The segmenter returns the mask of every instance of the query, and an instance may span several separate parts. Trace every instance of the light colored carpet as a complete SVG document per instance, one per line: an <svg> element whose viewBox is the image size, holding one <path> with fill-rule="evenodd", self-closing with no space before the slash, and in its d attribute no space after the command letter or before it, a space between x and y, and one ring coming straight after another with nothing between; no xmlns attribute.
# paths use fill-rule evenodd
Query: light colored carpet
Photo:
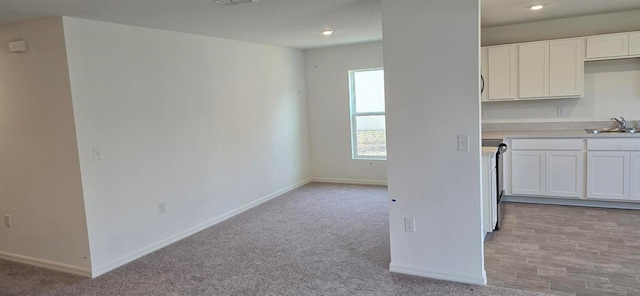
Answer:
<svg viewBox="0 0 640 296"><path fill-rule="evenodd" d="M0 260L0 295L544 295L537 293L520 291L498 287L469 285L390 273L387 268L390 261L388 224L387 191L385 187L312 183L284 195L95 279L87 279Z"/></svg>

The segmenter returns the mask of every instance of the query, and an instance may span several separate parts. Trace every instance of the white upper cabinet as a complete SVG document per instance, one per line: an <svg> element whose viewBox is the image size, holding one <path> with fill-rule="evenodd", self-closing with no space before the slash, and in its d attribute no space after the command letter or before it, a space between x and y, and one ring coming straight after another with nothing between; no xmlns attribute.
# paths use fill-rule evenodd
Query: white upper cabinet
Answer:
<svg viewBox="0 0 640 296"><path fill-rule="evenodd" d="M626 56L629 52L628 50L629 34L624 33L622 34L614 34L590 37L587 38L587 42L586 59L591 59Z"/></svg>
<svg viewBox="0 0 640 296"><path fill-rule="evenodd" d="M488 48L484 47L481 50L481 100L484 101L488 100L488 82L489 78L488 71Z"/></svg>
<svg viewBox="0 0 640 296"><path fill-rule="evenodd" d="M484 91L481 98L483 102L492 101L546 99L580 97L584 96L584 62L589 61L640 57L640 31L585 37L483 47L481 51L482 69L481 74L484 84Z"/></svg>
<svg viewBox="0 0 640 296"><path fill-rule="evenodd" d="M496 46L488 47L487 59L488 75L488 79L487 83L488 89L488 100L501 100L514 99L518 97L518 83L517 79L518 71L517 45L509 45L505 46Z"/></svg>
<svg viewBox="0 0 640 296"><path fill-rule="evenodd" d="M631 33L629 36L629 55L640 55L640 32L635 32L637 33Z"/></svg>
<svg viewBox="0 0 640 296"><path fill-rule="evenodd" d="M569 97L583 96L583 55L582 57L584 39L567 39L561 40L527 43L519 45L519 98L523 99L530 98Z"/></svg>
<svg viewBox="0 0 640 296"><path fill-rule="evenodd" d="M587 37L586 54L586 60L597 60L623 58L636 57L640 56L640 32L629 32L625 33L612 34Z"/></svg>
<svg viewBox="0 0 640 296"><path fill-rule="evenodd" d="M549 78L550 82L549 89L549 95L553 97L583 96L584 61L583 56L583 47L584 39L571 39L569 40L558 40L549 42L550 61L549 66Z"/></svg>
<svg viewBox="0 0 640 296"><path fill-rule="evenodd" d="M549 42L538 42L522 44L519 45L519 81L519 98L530 98L545 97L549 96Z"/></svg>

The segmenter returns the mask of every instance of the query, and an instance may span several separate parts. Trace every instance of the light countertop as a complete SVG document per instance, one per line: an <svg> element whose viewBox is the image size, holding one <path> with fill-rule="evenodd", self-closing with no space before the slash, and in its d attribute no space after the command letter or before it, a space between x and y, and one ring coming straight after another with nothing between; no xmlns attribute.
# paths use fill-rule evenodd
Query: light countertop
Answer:
<svg viewBox="0 0 640 296"><path fill-rule="evenodd" d="M610 133L592 134L588 133L583 129L579 130L535 130L513 131L488 131L482 133L482 138L485 139L524 138L640 138L640 132L634 133Z"/></svg>

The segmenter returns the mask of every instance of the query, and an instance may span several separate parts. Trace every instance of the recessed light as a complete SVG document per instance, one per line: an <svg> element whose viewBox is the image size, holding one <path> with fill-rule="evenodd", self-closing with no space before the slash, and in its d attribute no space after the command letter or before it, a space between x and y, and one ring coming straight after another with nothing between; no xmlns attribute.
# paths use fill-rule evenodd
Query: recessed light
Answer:
<svg viewBox="0 0 640 296"><path fill-rule="evenodd" d="M334 31L332 30L324 30L323 29L322 34L326 36L332 35Z"/></svg>
<svg viewBox="0 0 640 296"><path fill-rule="evenodd" d="M543 5L534 5L533 7L532 5L530 9L533 10L539 10L543 8Z"/></svg>

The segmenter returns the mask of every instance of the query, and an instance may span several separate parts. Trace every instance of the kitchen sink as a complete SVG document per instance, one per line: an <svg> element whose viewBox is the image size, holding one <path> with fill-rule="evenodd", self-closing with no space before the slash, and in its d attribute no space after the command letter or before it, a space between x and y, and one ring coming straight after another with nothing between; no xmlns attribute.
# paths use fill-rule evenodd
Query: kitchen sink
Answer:
<svg viewBox="0 0 640 296"><path fill-rule="evenodd" d="M585 129L587 133L593 134L608 133L636 133L636 129L634 128L612 128L608 129Z"/></svg>

